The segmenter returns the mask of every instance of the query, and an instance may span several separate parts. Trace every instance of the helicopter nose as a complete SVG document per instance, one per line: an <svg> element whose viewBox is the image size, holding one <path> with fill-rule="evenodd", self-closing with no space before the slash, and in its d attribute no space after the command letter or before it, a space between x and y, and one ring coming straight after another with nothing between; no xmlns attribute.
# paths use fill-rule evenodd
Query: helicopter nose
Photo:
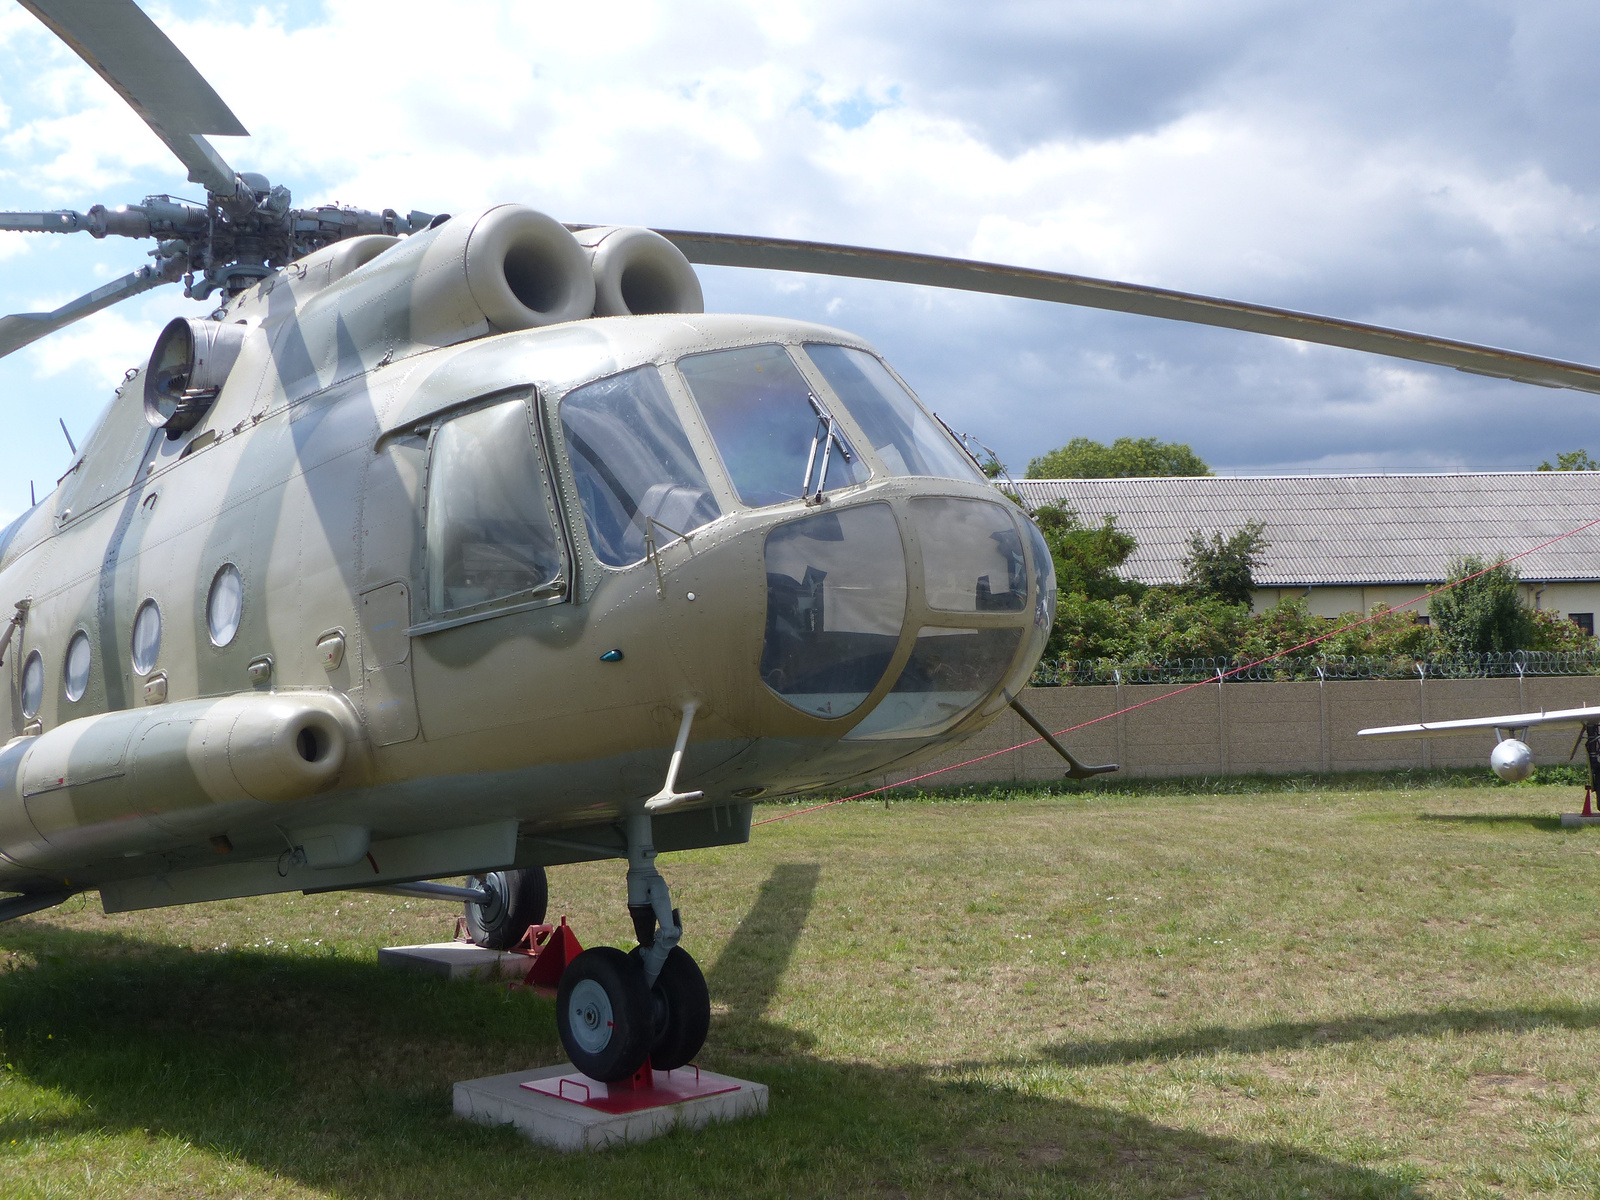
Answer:
<svg viewBox="0 0 1600 1200"><path fill-rule="evenodd" d="M792 707L827 720L868 712L843 736L851 740L925 738L945 732L987 700L995 711L1009 699L1001 685L1030 672L1043 642L1025 635L1036 623L1030 610L1030 573L1024 546L1026 522L1002 503L966 497L918 496L894 502L880 501L807 516L774 528L766 539L767 616L760 670L763 683ZM1021 664L1025 639L1031 658Z"/></svg>

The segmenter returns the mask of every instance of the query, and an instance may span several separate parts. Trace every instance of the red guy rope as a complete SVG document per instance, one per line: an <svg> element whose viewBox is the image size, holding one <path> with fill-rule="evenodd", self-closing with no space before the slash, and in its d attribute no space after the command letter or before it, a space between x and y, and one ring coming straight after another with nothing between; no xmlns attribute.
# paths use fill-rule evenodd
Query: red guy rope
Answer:
<svg viewBox="0 0 1600 1200"><path fill-rule="evenodd" d="M1217 674L1216 678L1204 680L1177 688L1170 692L1125 707L1056 732L1058 737L1200 688L1211 686L1234 675L1308 648L1339 634L1377 619L1384 614L1375 613L1328 631L1316 637L1263 658ZM762 825L821 810L844 802L864 798L1043 742L1043 738L1034 738L1002 749L978 756L910 778L816 805L756 821L752 825ZM1600 517L1577 527L1456 581L1450 582L1385 611L1401 611L1600 524Z"/></svg>

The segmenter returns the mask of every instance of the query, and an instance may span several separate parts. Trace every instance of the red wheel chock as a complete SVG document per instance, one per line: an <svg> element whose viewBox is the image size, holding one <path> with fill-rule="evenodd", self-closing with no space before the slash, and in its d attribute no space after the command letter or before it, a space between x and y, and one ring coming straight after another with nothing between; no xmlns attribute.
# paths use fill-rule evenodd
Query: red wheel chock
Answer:
<svg viewBox="0 0 1600 1200"><path fill-rule="evenodd" d="M568 924L566 916L562 916L559 925L544 924L531 927L518 944L507 952L531 956L532 961L521 986L553 991L559 984L560 979L567 966L582 952L583 948Z"/></svg>

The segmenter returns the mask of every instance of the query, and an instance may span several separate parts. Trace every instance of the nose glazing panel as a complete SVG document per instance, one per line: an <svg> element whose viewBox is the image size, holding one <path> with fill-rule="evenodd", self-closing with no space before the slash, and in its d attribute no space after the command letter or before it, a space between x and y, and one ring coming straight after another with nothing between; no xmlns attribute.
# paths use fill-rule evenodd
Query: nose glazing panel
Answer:
<svg viewBox="0 0 1600 1200"><path fill-rule="evenodd" d="M839 717L854 711L880 681L894 653L905 619L907 593L903 552L894 517L887 504L875 503L817 515L774 528L766 540L767 614L760 675L769 688L795 707L822 717Z"/></svg>
<svg viewBox="0 0 1600 1200"><path fill-rule="evenodd" d="M1032 623L1029 633L1029 645L1026 661L1029 672L1044 652L1055 621L1057 609L1057 584L1053 560L1049 547L1036 525L1030 519L1023 522L1033 560L1037 591Z"/></svg>
<svg viewBox="0 0 1600 1200"><path fill-rule="evenodd" d="M889 694L846 737L859 738L931 737L951 727L1002 682L1024 630L1017 628L962 629L942 627L924 627L919 631L915 649Z"/></svg>
<svg viewBox="0 0 1600 1200"><path fill-rule="evenodd" d="M926 599L930 608L953 612L1021 612L1026 604L1028 581L1021 537L1006 509L994 503L943 497L924 497L911 500L911 510L920 541Z"/></svg>

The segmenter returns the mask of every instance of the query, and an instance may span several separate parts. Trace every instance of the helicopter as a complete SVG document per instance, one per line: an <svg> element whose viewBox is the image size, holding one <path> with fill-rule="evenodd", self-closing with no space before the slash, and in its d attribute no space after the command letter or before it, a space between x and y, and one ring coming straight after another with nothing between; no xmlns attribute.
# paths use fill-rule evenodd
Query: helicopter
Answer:
<svg viewBox="0 0 1600 1200"><path fill-rule="evenodd" d="M0 230L151 240L150 263L51 312L0 316L0 355L168 283L213 309L171 321L122 384L54 490L0 532L0 725L0 919L18 918L94 889L107 913L290 891L384 890L461 902L474 941L503 949L544 919L551 865L619 859L638 947L586 949L563 972L556 998L557 1031L575 1067L603 1082L688 1063L705 1043L711 1003L657 858L662 853L748 841L754 802L872 777L937 753L1015 708L1082 779L1115 767L1081 764L1018 701L1055 621L1055 570L1040 531L870 345L845 331L783 318L706 313L696 263L850 276L1084 305L1331 344L1549 386L1600 392L1600 368L1287 310L1018 266L768 237L566 223L517 202L454 215L294 205L288 188L227 164L207 137L246 133L217 92L133 0L21 0L140 115L207 194L204 204L158 196L128 206L0 214Z"/></svg>

